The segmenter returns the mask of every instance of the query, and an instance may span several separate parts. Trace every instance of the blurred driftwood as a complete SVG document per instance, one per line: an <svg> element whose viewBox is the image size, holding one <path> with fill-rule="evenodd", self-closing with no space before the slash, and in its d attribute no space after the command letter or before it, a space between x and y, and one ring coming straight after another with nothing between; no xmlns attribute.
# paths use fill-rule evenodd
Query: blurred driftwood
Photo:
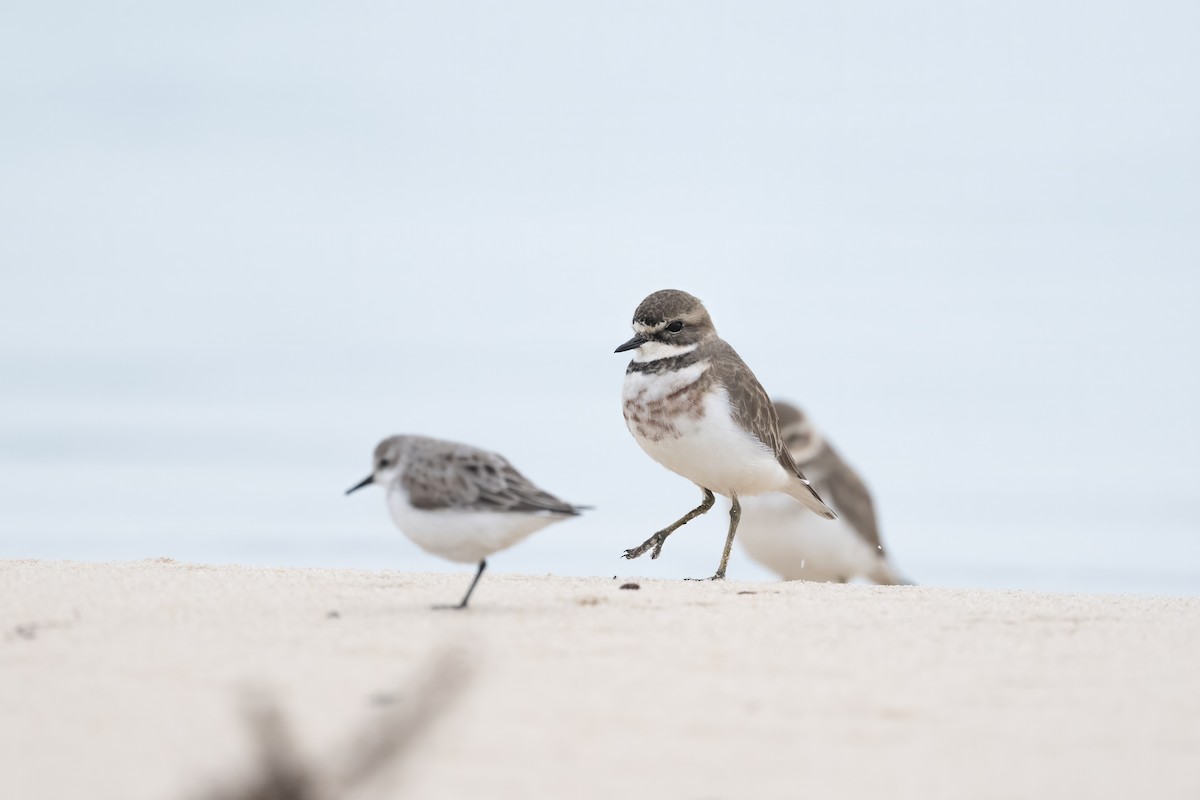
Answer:
<svg viewBox="0 0 1200 800"><path fill-rule="evenodd" d="M304 755L297 745L284 714L274 702L261 697L247 707L247 721L258 749L250 776L203 795L201 800L345 800L362 796L376 784L395 774L413 748L462 691L469 679L469 670L462 652L446 651L434 657L421 675L397 694L403 701L392 704L362 726L338 752L327 758Z"/></svg>

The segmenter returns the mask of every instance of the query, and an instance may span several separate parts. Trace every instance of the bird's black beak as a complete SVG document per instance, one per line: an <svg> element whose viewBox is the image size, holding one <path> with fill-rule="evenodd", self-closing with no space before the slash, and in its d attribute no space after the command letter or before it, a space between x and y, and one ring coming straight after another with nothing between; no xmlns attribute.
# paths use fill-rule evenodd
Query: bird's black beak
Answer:
<svg viewBox="0 0 1200 800"><path fill-rule="evenodd" d="M618 353L637 348L648 341L648 339L640 335L635 335L634 337L617 347L614 352Z"/></svg>
<svg viewBox="0 0 1200 800"><path fill-rule="evenodd" d="M373 475L368 475L367 477L357 484L346 491L345 494L348 495L360 489L373 483L374 481Z"/></svg>

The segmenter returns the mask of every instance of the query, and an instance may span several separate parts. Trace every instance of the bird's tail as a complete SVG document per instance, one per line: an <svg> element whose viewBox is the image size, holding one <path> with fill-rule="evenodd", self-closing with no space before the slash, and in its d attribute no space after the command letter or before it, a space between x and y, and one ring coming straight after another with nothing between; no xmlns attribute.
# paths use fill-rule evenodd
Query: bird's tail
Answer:
<svg viewBox="0 0 1200 800"><path fill-rule="evenodd" d="M896 571L894 567L885 559L880 559L875 568L868 576L870 580L881 585L915 585L914 582L906 578Z"/></svg>
<svg viewBox="0 0 1200 800"><path fill-rule="evenodd" d="M796 480L791 481L787 493L807 508L822 517L828 519L836 519L837 515L821 498L806 479L797 477Z"/></svg>

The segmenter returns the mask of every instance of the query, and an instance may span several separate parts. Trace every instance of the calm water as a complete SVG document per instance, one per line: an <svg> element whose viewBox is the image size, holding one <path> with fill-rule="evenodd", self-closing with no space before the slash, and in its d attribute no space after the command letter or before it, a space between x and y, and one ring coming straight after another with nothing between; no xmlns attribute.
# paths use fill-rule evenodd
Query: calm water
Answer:
<svg viewBox="0 0 1200 800"><path fill-rule="evenodd" d="M435 427L398 424L408 419L438 419L441 433L502 448L527 473L565 497L597 506L582 519L553 527L492 561L497 570L585 575L697 576L712 571L721 547L725 515L713 513L676 535L660 561L628 564L617 555L695 503L693 488L645 459L623 428L616 399L622 361L601 350L590 360L596 377L575 376L583 391L561 393L566 409L523 409L520 403L486 405L479 419L448 420L432 407L464 405L453 393L415 398L409 375L436 368L429 362L380 377L370 363L311 360L307 368L258 366L248 361L182 365L159 361L77 364L11 363L0 447L0 541L5 556L107 560L165 556L205 562L413 569L459 569L422 554L390 526L380 491L341 495L366 472L373 443L384 432ZM952 441L931 441L922 461L893 452L882 433L870 474L883 514L885 540L904 569L923 584L1174 593L1200 593L1200 548L1190 502L1107 496L1084 480L1061 484L975 481L981 469ZM730 575L743 578L768 577L738 554Z"/></svg>

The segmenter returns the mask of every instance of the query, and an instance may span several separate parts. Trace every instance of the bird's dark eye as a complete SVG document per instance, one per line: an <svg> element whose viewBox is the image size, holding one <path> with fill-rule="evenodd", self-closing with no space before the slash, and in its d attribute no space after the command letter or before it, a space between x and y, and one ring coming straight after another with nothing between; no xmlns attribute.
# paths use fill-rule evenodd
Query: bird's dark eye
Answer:
<svg viewBox="0 0 1200 800"><path fill-rule="evenodd" d="M668 325L666 329L668 332L675 333L679 332L684 326L684 322L677 320Z"/></svg>
<svg viewBox="0 0 1200 800"><path fill-rule="evenodd" d="M391 464L390 460L385 458L379 461L379 468L388 468Z"/></svg>

